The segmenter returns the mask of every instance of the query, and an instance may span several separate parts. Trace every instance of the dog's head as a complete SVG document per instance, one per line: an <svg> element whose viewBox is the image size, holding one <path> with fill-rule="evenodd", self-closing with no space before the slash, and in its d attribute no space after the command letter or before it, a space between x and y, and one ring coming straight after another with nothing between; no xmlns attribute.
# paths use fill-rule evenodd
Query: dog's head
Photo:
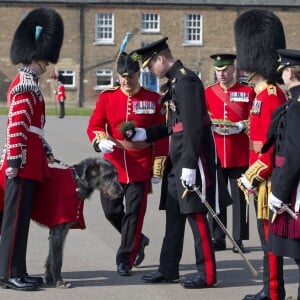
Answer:
<svg viewBox="0 0 300 300"><path fill-rule="evenodd" d="M111 199L115 199L121 196L124 190L118 180L118 173L116 169L113 164L109 161L100 157L95 158L88 158L82 161L78 164L74 166L76 173L80 180L77 180L79 197L83 199L89 198L93 191L96 190L102 191L105 194Z"/></svg>

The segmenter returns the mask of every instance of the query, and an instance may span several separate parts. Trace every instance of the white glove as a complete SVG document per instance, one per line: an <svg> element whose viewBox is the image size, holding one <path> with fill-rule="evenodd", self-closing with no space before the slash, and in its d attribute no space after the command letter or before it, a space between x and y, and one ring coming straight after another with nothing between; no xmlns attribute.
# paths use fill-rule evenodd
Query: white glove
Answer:
<svg viewBox="0 0 300 300"><path fill-rule="evenodd" d="M152 177L151 179L151 183L156 184L160 183L161 179L160 177Z"/></svg>
<svg viewBox="0 0 300 300"><path fill-rule="evenodd" d="M272 194L271 192L268 199L268 204L269 208L273 211L276 209L280 209L283 205L283 202Z"/></svg>
<svg viewBox="0 0 300 300"><path fill-rule="evenodd" d="M132 141L145 141L147 138L146 130L143 128L141 128L137 127L136 129L135 127L135 132L136 132L133 138L132 137Z"/></svg>
<svg viewBox="0 0 300 300"><path fill-rule="evenodd" d="M196 169L194 169L182 168L182 173L180 179L184 182L186 186L190 186L191 187L195 185L196 183Z"/></svg>
<svg viewBox="0 0 300 300"><path fill-rule="evenodd" d="M114 151L114 146L116 145L113 141L106 139L104 139L100 141L98 145L100 150L102 151L100 152L106 153L110 153Z"/></svg>
<svg viewBox="0 0 300 300"><path fill-rule="evenodd" d="M250 191L253 190L253 186L252 185L249 181L244 174L240 177L241 184L242 183L246 189Z"/></svg>
<svg viewBox="0 0 300 300"><path fill-rule="evenodd" d="M245 128L246 128L244 122L240 121L238 122L236 122L235 125L238 129L241 133Z"/></svg>

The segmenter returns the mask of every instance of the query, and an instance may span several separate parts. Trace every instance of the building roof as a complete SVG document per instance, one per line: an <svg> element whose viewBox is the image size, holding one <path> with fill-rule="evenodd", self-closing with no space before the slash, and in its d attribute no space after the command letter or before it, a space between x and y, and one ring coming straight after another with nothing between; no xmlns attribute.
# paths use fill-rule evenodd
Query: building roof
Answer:
<svg viewBox="0 0 300 300"><path fill-rule="evenodd" d="M257 6L261 7L265 6L276 7L300 7L300 0L236 0L189 0L188 4L186 0L161 0L163 1L155 0L45 0L16 0L12 2L11 0L0 0L0 3L8 3L12 4L25 3L58 4L72 4L76 5L85 4L137 4L152 5L156 4L163 5L193 5L216 6L220 5L223 6Z"/></svg>

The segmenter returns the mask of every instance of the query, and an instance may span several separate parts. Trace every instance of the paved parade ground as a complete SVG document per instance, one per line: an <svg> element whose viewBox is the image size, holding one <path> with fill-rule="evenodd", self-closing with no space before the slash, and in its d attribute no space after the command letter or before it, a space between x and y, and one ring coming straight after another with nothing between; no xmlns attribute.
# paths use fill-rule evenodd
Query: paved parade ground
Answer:
<svg viewBox="0 0 300 300"><path fill-rule="evenodd" d="M116 271L115 256L119 243L119 235L105 218L100 204L99 193L95 192L85 204L84 212L87 228L83 230L75 229L70 231L65 246L63 265L63 278L73 283L73 288L64 290L51 287L46 287L34 292L22 292L0 289L0 299L31 300L70 300L101 300L141 300L162 300L219 299L238 300L243 298L246 294L258 292L262 286L262 252L259 245L253 206L250 207L250 240L243 243L250 252L245 255L259 273L258 277L253 276L239 254L235 254L231 250L232 246L227 238L227 250L216 253L218 277L218 287L200 290L188 290L183 288L178 284L147 284L140 279L142 275L157 269L159 257L165 226L164 211L158 211L159 195L159 184L149 197L143 232L150 238L150 245L145 249L146 256L142 265L138 268L134 268L130 277L120 277ZM85 133L88 120L88 117L74 117L66 116L63 120L53 116L48 116L45 130L45 137L51 146L56 157L68 164L73 164L85 158L99 156L92 148ZM29 235L27 264L30 275L42 276L44 262L47 254L48 242L48 230L32 222ZM195 271L193 240L190 228L187 222L183 256L181 261L180 272L181 277L189 277L194 275ZM286 294L296 299L298 284L298 272L293 260L285 259L284 277L286 285ZM0 129L1 145L4 140L6 116L0 116ZM229 208L228 230L231 234L231 209Z"/></svg>

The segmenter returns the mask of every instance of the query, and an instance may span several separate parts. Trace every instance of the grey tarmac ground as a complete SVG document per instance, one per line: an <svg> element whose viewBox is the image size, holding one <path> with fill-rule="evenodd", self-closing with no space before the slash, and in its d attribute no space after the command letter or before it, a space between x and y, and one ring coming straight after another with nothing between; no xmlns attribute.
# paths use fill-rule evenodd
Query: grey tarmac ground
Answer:
<svg viewBox="0 0 300 300"><path fill-rule="evenodd" d="M117 300L146 300L150 299L155 300L225 299L236 300L242 299L248 293L252 294L258 292L262 286L262 252L259 245L253 206L250 206L250 240L243 243L250 252L245 255L259 273L258 277L253 276L239 254L234 254L231 250L232 246L227 238L227 251L216 252L218 279L218 287L200 290L186 290L178 284L147 284L140 279L142 275L157 270L165 223L164 212L158 210L159 192L159 184L149 197L143 232L150 238L150 243L146 250L146 257L141 267L133 269L131 277L120 277L116 271L115 256L120 240L119 234L115 231L105 218L100 205L99 195L96 191L85 204L84 214L87 226L86 230L71 230L67 238L64 254L63 275L65 279L73 283L73 288L64 290L51 287L44 287L40 290L35 292L22 292L0 289L0 299L6 300L72 300L94 300L98 299ZM90 145L85 132L89 117L76 117L66 116L63 120L53 116L48 116L45 129L45 137L51 145L57 158L68 164L73 164L87 157L97 156ZM27 259L28 270L31 275L42 276L44 262L47 254L48 242L48 230L32 222L29 237ZM181 277L191 277L195 272L195 264L192 234L189 226L187 223L183 255L181 260L180 271ZM285 262L284 273L287 295L296 298L298 283L298 273L293 260L286 258ZM6 116L0 116L0 132L1 144L4 140ZM228 230L231 234L231 223L229 218ZM229 217L231 211L229 207Z"/></svg>

